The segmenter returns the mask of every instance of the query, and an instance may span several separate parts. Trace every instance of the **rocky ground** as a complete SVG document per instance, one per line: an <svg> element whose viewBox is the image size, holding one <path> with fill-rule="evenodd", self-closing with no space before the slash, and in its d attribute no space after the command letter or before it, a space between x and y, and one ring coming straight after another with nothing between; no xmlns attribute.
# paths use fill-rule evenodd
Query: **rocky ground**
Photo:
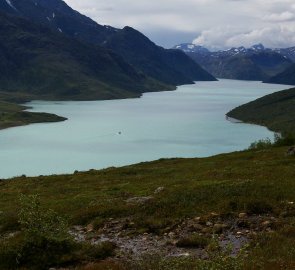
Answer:
<svg viewBox="0 0 295 270"><path fill-rule="evenodd" d="M88 241L94 244L98 244L107 241L114 243L117 247L117 258L132 257L139 257L145 254L162 254L167 257L172 256L189 256L201 258L207 258L205 247L201 247L197 244L193 245L183 246L179 244L184 239L188 239L195 235L209 239L215 239L219 246L224 248L231 247L232 255L236 254L259 233L263 232L272 233L279 226L279 222L276 217L267 215L252 215L250 216L245 213L240 213L237 217L233 217L224 219L216 213L211 213L206 216L183 220L171 227L165 229L162 234L146 233L138 233L135 228L131 218L121 219L110 219L98 229L94 229L94 225L90 224L86 227L80 226L76 226L72 228L71 233L77 241Z"/></svg>

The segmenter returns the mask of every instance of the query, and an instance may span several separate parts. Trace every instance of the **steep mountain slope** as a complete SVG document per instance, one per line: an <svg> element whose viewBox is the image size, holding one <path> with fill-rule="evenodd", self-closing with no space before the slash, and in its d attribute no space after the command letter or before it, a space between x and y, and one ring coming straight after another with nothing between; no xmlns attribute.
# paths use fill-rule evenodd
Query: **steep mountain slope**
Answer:
<svg viewBox="0 0 295 270"><path fill-rule="evenodd" d="M283 56L288 58L294 62L295 62L295 47L292 47L288 48L280 48L274 49L274 51L282 55Z"/></svg>
<svg viewBox="0 0 295 270"><path fill-rule="evenodd" d="M32 96L38 96L38 98L57 99L100 99L121 98L139 96L142 92L155 90L170 89L165 85L158 83L142 74L137 72L134 68L125 62L121 57L106 49L85 44L78 41L66 37L62 34L51 31L49 28L36 25L22 18L4 14L0 14L0 84L1 90L15 94L18 92L24 92L28 93Z"/></svg>
<svg viewBox="0 0 295 270"><path fill-rule="evenodd" d="M204 47L191 44L182 44L174 47L181 50L182 50L193 59L216 77L232 79L253 80L266 80L270 77L282 72L292 64L292 60L274 50L268 49L261 44L255 45L248 49L244 47L234 48L224 51L211 52ZM291 50L288 50L289 54L291 55Z"/></svg>
<svg viewBox="0 0 295 270"><path fill-rule="evenodd" d="M295 64L294 64L291 66L281 73L280 73L275 76L274 76L264 82L270 83L285 84L291 85L295 85Z"/></svg>
<svg viewBox="0 0 295 270"><path fill-rule="evenodd" d="M158 47L142 34L128 27L121 30L108 26L103 26L80 14L69 7L61 0L10 0L11 6L4 0L0 0L0 10L7 10L11 13L19 15L38 23L45 25L58 32L61 32L70 37L79 39L84 42L90 43L96 45L103 45L108 48L110 48L123 57L125 61L131 64L136 68L146 73L150 76L165 83L178 85L200 80L215 80L215 78L202 69L199 65L195 63L186 55L174 50L168 50ZM149 54L145 53L148 48ZM116 40L119 43L115 44Z"/></svg>
<svg viewBox="0 0 295 270"><path fill-rule="evenodd" d="M104 46L113 50L124 57L130 63L150 76L158 80L168 83L177 84L190 83L193 81L210 80L214 80L216 79L205 71L190 59L182 52L177 50L167 50L157 46L141 33L130 27L126 27L113 35L105 42Z"/></svg>
<svg viewBox="0 0 295 270"><path fill-rule="evenodd" d="M88 42L98 44L103 42L108 36L116 31L116 29L108 26L103 26L98 24L89 18L77 12L68 6L64 1L58 0L10 0L9 2L5 0L0 0L0 10L27 18L39 24L43 24L58 32L62 32L71 37L75 37Z"/></svg>
<svg viewBox="0 0 295 270"><path fill-rule="evenodd" d="M264 80L268 77L264 70L253 62L251 58L243 56L238 55L230 56L219 56L207 57L209 56L204 54L200 55L195 53L188 53L189 56L198 63L211 73L218 78L234 79L243 80Z"/></svg>
<svg viewBox="0 0 295 270"><path fill-rule="evenodd" d="M286 90L274 93L261 98L246 104L238 107L228 113L227 116L244 121L245 122L258 124L267 126L271 130L287 133L295 133L295 88Z"/></svg>

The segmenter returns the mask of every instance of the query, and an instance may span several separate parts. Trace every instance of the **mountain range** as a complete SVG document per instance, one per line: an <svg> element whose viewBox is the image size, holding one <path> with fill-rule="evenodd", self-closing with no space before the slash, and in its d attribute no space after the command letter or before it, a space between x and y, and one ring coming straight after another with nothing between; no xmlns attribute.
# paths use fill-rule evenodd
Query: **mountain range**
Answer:
<svg viewBox="0 0 295 270"><path fill-rule="evenodd" d="M261 44L254 45L250 48L246 48L242 46L237 48L233 48L226 50L222 50L213 52L202 46L186 43L174 46L174 49L178 49L183 51L204 68L215 76L219 78L250 80L261 80L267 82L278 82L286 84L290 84L290 80L286 78L281 78L281 73L284 74L293 64L295 60L295 47L280 49L274 49L266 48ZM293 80L295 80L295 74L293 73Z"/></svg>
<svg viewBox="0 0 295 270"><path fill-rule="evenodd" d="M0 0L0 90L6 93L29 94L30 98L63 99L74 99L78 100L122 98L140 96L143 92L175 89L176 85L192 83L199 80L214 80L216 79L186 55L178 50L169 50L159 47L142 34L131 27L126 27L122 29L101 25L74 10L61 0Z"/></svg>

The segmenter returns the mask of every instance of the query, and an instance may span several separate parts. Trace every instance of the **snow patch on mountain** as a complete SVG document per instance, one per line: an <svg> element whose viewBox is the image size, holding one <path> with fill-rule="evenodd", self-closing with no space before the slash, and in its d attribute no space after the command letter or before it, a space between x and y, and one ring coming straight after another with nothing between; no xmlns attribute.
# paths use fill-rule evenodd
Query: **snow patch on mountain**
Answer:
<svg viewBox="0 0 295 270"><path fill-rule="evenodd" d="M9 6L15 10L17 10L12 3L11 0L6 0L6 2Z"/></svg>

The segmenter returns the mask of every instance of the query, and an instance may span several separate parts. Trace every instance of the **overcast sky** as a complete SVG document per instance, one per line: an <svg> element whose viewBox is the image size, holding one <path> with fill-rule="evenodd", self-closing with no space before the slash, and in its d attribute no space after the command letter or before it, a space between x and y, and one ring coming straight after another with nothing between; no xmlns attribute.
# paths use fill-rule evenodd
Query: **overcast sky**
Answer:
<svg viewBox="0 0 295 270"><path fill-rule="evenodd" d="M168 48L180 43L187 42L192 42L213 49L223 49L235 46L250 46L254 44L261 43L268 47L288 47L295 46L295 0L136 0L65 0L70 6L93 19L99 23L121 28L127 25L138 29L158 44Z"/></svg>

